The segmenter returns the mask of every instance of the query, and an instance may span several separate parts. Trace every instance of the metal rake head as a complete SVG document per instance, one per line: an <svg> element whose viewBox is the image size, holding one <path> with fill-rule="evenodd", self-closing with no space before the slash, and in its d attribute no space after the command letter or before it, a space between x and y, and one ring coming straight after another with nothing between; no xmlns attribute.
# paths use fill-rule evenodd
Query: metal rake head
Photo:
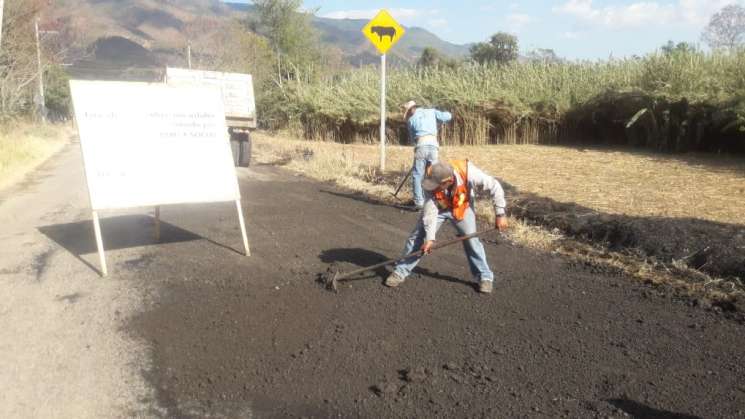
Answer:
<svg viewBox="0 0 745 419"><path fill-rule="evenodd" d="M320 274L319 281L323 284L326 289L335 293L338 293L338 280L337 278L339 275L338 271L332 267L329 267L325 273Z"/></svg>

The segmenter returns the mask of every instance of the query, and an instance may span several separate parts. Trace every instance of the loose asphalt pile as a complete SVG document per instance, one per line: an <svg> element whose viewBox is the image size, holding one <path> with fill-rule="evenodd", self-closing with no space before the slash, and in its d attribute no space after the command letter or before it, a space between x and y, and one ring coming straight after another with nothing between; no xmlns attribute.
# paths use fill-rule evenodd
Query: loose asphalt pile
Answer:
<svg viewBox="0 0 745 419"><path fill-rule="evenodd" d="M144 373L157 392L157 405L171 417L658 417L742 417L745 413L745 362L743 325L722 315L718 306L705 309L614 272L572 263L563 258L485 239L489 261L499 281L492 295L478 295L461 248L455 245L423 261L416 274L396 290L382 286L385 268L342 282L339 294L327 292L315 280L332 264L345 272L399 255L418 214L361 201L353 195L264 166L240 180L253 254L247 258L229 249L241 247L233 207L173 208L163 214L164 221L197 235L197 239L163 244L146 250L147 267L133 263L110 252L113 278L142 287L149 300L148 310L130 320L129 332L149 345L153 363ZM444 226L440 237L452 237L453 229Z"/></svg>

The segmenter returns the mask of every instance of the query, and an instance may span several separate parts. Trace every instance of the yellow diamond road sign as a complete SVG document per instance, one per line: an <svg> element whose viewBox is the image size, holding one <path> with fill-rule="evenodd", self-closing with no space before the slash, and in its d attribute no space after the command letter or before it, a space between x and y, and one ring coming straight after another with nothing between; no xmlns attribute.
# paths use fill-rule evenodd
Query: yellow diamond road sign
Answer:
<svg viewBox="0 0 745 419"><path fill-rule="evenodd" d="M383 55L404 35L405 31L386 10L381 10L361 31L380 52Z"/></svg>

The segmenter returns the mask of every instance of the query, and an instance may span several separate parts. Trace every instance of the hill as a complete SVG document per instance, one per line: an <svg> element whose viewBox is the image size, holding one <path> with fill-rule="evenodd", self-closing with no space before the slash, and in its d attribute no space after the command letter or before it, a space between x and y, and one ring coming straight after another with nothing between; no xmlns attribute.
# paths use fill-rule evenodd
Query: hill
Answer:
<svg viewBox="0 0 745 419"><path fill-rule="evenodd" d="M360 65L378 61L378 53L361 34L361 29L367 24L367 20L357 19L335 19L315 17L312 22L320 32L324 43L335 46L341 49L351 64ZM468 46L452 44L441 39L425 29L417 27L405 27L406 33L396 46L391 49L390 53L406 62L411 63L415 62L426 47L431 47L450 57L459 58L468 54Z"/></svg>
<svg viewBox="0 0 745 419"><path fill-rule="evenodd" d="M210 22L217 24L232 19L246 18L254 13L253 7L245 4L227 3L217 0L59 0L54 3L50 14L44 18L75 28L82 34L80 49L90 52L76 67L95 70L120 66L124 63L146 67L183 63L183 53L196 22ZM313 23L319 31L323 43L341 50L344 60L353 65L357 66L378 61L378 54L359 32L365 24L365 20L313 17ZM399 44L392 49L390 62L394 65L414 62L425 47L432 47L450 57L460 57L466 55L469 47L446 42L427 30L411 26ZM131 44L141 45L145 52ZM129 56L134 51L136 56Z"/></svg>

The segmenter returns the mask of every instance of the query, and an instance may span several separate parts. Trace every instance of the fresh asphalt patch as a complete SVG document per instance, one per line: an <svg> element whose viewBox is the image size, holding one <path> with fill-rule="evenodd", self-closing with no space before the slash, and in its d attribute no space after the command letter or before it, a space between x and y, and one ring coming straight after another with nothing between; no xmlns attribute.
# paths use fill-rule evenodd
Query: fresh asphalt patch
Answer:
<svg viewBox="0 0 745 419"><path fill-rule="evenodd" d="M556 255L544 254L487 236L485 241L490 264L499 280L492 295L477 294L461 246L447 247L424 259L416 273L396 290L382 286L386 267L340 283L338 295L319 287L316 279L330 268L349 271L399 255L418 214L345 196L349 193L264 165L241 174L241 188L252 256L245 257L228 249L241 247L234 207L227 205L165 208L160 214L174 229L163 233L163 241L182 230L199 238L148 247L146 259L117 264L116 279L141 284L150 291L147 310L129 320L128 331L147 343L153 363L144 374L156 391L158 407L170 417L590 417L742 417L745 413L745 362L743 326L711 310L703 310L615 272L574 264ZM443 226L438 238L452 238L454 229Z"/></svg>

